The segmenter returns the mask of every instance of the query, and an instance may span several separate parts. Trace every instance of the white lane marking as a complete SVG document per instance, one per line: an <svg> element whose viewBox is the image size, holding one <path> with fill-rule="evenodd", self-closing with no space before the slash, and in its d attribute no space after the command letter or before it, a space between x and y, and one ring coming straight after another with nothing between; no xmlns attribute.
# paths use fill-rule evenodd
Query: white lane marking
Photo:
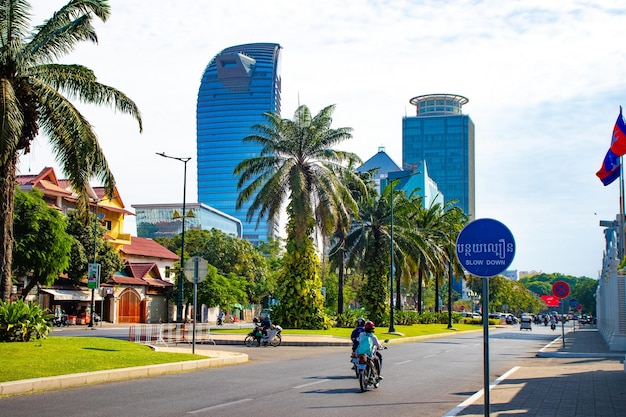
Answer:
<svg viewBox="0 0 626 417"><path fill-rule="evenodd" d="M539 352L542 352L561 339L561 336L558 336L558 337L549 343L539 350Z"/></svg>
<svg viewBox="0 0 626 417"><path fill-rule="evenodd" d="M245 399L219 404L212 406L199 409L188 412L187 414L193 414L202 413L211 410L215 409L229 406L250 401L253 399L249 398L245 398Z"/></svg>
<svg viewBox="0 0 626 417"><path fill-rule="evenodd" d="M458 415L462 411L470 405L474 403L477 399L483 396L484 389L481 389L466 400L453 409L447 413L442 417L454 417ZM495 380L493 384L489 385L489 391L490 391L501 382L520 368L520 366L515 366L501 376Z"/></svg>
<svg viewBox="0 0 626 417"><path fill-rule="evenodd" d="M428 354L430 355L426 355L421 358L425 358L424 359L436 356L436 354Z"/></svg>
<svg viewBox="0 0 626 417"><path fill-rule="evenodd" d="M297 389L313 385L321 383L330 381L330 379L323 379L317 381L301 385L292 387L293 389Z"/></svg>
<svg viewBox="0 0 626 417"><path fill-rule="evenodd" d="M412 362L412 360L407 360L405 361L400 362L394 364L396 365L401 365Z"/></svg>

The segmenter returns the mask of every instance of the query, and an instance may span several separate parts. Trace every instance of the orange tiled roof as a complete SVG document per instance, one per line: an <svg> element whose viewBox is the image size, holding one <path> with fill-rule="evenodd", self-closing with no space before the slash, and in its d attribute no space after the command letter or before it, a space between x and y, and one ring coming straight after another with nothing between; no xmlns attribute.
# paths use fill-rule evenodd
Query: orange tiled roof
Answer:
<svg viewBox="0 0 626 417"><path fill-rule="evenodd" d="M151 239L147 238L142 238L131 236L131 245L124 245L121 251L123 254L158 258L176 260L180 259L178 255Z"/></svg>
<svg viewBox="0 0 626 417"><path fill-rule="evenodd" d="M147 286L150 284L144 280L139 278L122 276L118 275L114 275L111 279L107 281L107 283L112 284L134 285Z"/></svg>
<svg viewBox="0 0 626 417"><path fill-rule="evenodd" d="M159 270L156 263L152 262L132 262L126 261L126 265L124 271L127 275L116 274L106 283L110 284L138 285L142 286L159 287L164 288L173 286L173 284L161 279ZM151 271L155 271L156 277L149 275Z"/></svg>
<svg viewBox="0 0 626 417"><path fill-rule="evenodd" d="M153 262L128 262L128 268L130 268L132 276L144 279L149 273L156 264Z"/></svg>

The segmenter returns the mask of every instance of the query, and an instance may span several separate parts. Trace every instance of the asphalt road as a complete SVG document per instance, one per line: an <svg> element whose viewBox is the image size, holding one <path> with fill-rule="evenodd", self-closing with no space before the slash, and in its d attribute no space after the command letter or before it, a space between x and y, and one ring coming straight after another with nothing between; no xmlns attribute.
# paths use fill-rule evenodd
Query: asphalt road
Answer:
<svg viewBox="0 0 626 417"><path fill-rule="evenodd" d="M481 331L413 343L393 344L384 353L383 380L379 388L362 394L350 366L347 349L339 347L308 347L248 348L236 346L205 347L213 349L242 351L250 355L250 363L208 370L102 384L0 399L0 416L56 417L61 416L99 416L132 417L198 416L203 417L268 415L277 416L338 416L347 417L369 415L402 416L442 416L483 387L483 339ZM520 331L518 327L491 330L489 339L491 382L514 366L533 359L536 351L557 336L551 329L538 326L532 332Z"/></svg>

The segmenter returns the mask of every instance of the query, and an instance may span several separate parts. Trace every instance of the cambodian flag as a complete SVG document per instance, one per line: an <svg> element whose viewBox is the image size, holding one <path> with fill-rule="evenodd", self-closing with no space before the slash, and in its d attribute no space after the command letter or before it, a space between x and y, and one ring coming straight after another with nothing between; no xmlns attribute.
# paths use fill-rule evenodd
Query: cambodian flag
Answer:
<svg viewBox="0 0 626 417"><path fill-rule="evenodd" d="M609 149L603 161L602 167L596 174L605 186L609 185L618 178L619 178L621 169L620 157L615 154L611 149Z"/></svg>
<svg viewBox="0 0 626 417"><path fill-rule="evenodd" d="M611 145L610 150L618 157L626 154L626 126L623 119L622 114L622 108L620 105L620 112L614 127L613 132Z"/></svg>

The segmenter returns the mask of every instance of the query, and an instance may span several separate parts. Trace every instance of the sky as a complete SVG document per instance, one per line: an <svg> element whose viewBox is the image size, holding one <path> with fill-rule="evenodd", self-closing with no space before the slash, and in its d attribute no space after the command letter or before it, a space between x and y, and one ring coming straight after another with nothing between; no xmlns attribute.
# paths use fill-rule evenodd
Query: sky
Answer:
<svg viewBox="0 0 626 417"><path fill-rule="evenodd" d="M357 153L365 162L382 147L399 166L402 162L402 117L416 115L409 99L419 95L438 93L460 94L470 100L462 109L475 123L476 218L493 218L505 224L515 237L516 251L511 269L598 278L605 243L599 220L614 220L619 212L619 180L605 188L596 176L608 147L620 105L626 104L626 57L621 44L626 34L626 8L620 0L522 1L500 0L279 0L262 2L257 0L111 0L111 18L105 23L95 22L99 44L84 43L60 62L79 63L93 69L100 82L119 88L136 102L142 114L144 131L140 134L133 118L106 108L78 106L96 130L126 208L134 204L182 203L184 163L156 156L156 152L193 159L187 164L186 202L196 202L196 103L201 76L212 58L225 48L243 43L274 42L282 45L282 117L291 118L299 103L307 105L314 114L329 104L336 104L333 127L353 127L353 137L338 148ZM60 170L43 136L20 161L20 174L35 174L48 165ZM39 24L64 4L66 0L34 0L32 23ZM127 215L126 232L136 235L134 218Z"/></svg>

